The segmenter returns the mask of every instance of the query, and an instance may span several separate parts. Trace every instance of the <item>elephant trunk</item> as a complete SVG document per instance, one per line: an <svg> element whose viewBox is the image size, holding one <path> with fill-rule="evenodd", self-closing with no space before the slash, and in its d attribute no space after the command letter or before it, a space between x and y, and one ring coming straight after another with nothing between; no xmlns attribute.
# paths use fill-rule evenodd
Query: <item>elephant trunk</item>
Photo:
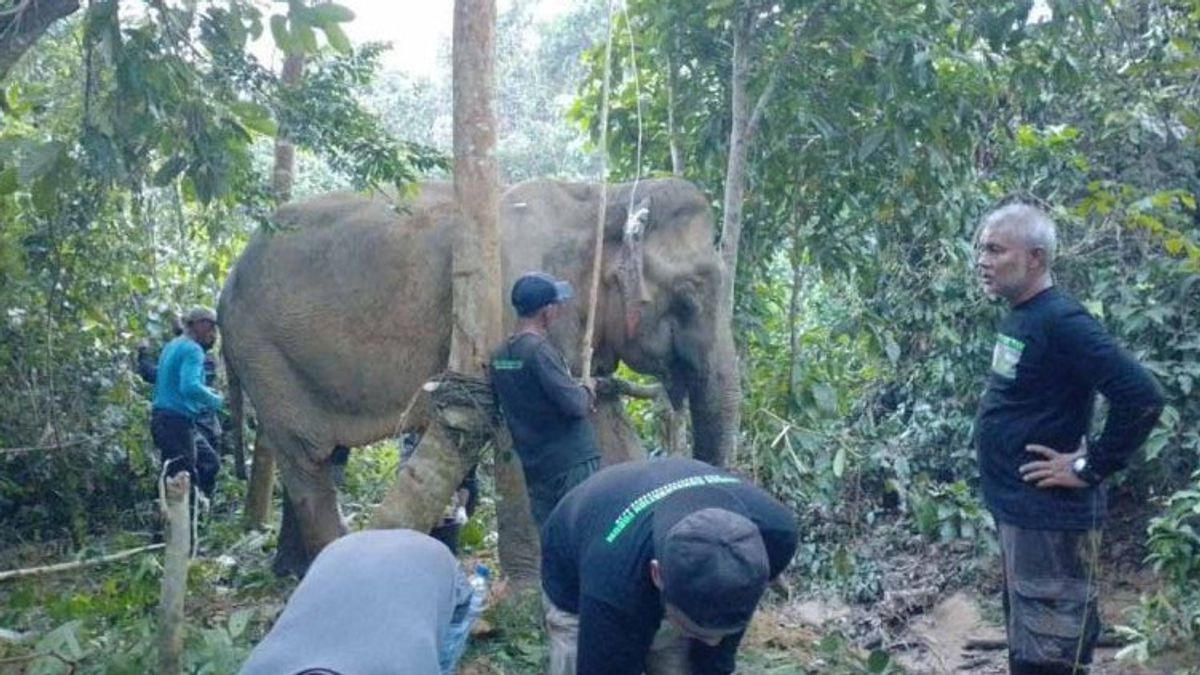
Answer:
<svg viewBox="0 0 1200 675"><path fill-rule="evenodd" d="M737 437L741 397L741 389L735 353L731 345L726 349L716 349L710 356L708 368L690 379L688 393L692 424L693 453L695 458L717 466L723 466L733 454Z"/></svg>

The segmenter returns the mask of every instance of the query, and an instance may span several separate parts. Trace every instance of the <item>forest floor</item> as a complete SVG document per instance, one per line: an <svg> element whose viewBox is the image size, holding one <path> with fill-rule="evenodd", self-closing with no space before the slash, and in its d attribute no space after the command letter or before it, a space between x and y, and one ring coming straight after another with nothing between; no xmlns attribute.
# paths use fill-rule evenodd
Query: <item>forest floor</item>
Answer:
<svg viewBox="0 0 1200 675"><path fill-rule="evenodd" d="M742 645L739 673L758 675L881 673L958 673L999 674L1007 671L1000 617L998 563L994 555L967 541L933 544L895 523L878 527L858 539L853 556L860 569L871 569L870 596L852 583L818 592L799 562L769 592ZM55 675L62 673L140 674L155 671L155 610L159 593L160 553L153 553L109 565L49 576L0 583L0 674ZM232 480L230 491L218 503L206 527L189 577L187 672L232 674L280 613L296 581L276 578L270 571L274 533L242 531L237 517L241 496ZM494 588L496 598L462 664L462 675L525 675L539 672L545 649L537 594L507 594L502 578ZM1155 577L1141 566L1140 536L1144 522L1116 522L1104 548L1103 609L1107 625L1122 623L1141 595L1155 588ZM12 544L0 545L0 570L63 561L71 547L65 544ZM1145 666L1115 660L1118 647L1104 647L1097 656L1097 675L1171 673L1198 662L1195 656ZM152 502L135 508L143 528L99 538L87 556L146 544L154 527ZM495 565L494 536L483 535L463 558L469 570L476 560ZM968 640L992 640L992 649L968 649ZM353 517L366 509L350 502L346 511Z"/></svg>

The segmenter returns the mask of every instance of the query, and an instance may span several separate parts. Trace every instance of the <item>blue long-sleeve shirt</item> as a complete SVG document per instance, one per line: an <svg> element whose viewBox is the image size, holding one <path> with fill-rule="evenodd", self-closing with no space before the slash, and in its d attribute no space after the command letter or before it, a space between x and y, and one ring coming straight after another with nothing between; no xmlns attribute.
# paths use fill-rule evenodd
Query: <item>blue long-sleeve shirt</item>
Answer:
<svg viewBox="0 0 1200 675"><path fill-rule="evenodd" d="M158 362L153 401L153 408L171 411L193 419L205 410L218 410L223 402L222 397L204 384L204 351L198 343L186 335L175 338L164 347Z"/></svg>

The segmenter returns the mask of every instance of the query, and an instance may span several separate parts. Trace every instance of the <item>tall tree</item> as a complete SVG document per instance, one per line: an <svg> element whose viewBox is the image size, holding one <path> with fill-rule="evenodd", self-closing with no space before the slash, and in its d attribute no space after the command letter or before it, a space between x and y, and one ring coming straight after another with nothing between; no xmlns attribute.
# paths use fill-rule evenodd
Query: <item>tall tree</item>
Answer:
<svg viewBox="0 0 1200 675"><path fill-rule="evenodd" d="M495 0L456 0L453 31L454 187L459 212L453 239L453 324L448 371L482 380L488 352L502 337L500 244L498 223L499 179L495 154L496 141L495 90ZM448 415L436 412L413 455L402 467L399 477L374 515L374 527L407 527L423 530L431 527L468 469L478 461L481 448L476 441L489 432L490 420L451 421Z"/></svg>

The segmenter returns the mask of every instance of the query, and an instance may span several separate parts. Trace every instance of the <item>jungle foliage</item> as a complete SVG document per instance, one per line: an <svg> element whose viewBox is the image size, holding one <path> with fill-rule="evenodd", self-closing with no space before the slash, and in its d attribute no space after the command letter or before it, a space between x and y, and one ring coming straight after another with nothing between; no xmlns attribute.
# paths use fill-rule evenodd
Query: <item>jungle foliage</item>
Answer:
<svg viewBox="0 0 1200 675"><path fill-rule="evenodd" d="M1174 580L1155 602L1174 631L1141 633L1142 645L1187 644L1199 634L1200 587L1195 583L1196 469L1200 464L1200 342L1196 339L1200 309L1200 168L1196 165L1200 126L1200 4L1193 2L917 2L796 0L783 2L631 0L615 31L617 62L610 114L610 159L620 179L671 172L673 162L719 200L729 143L730 45L740 21L752 23L751 100L763 116L750 150L735 316L747 394L739 464L795 504L813 541L840 555L813 561L815 569L870 570L871 565L829 542L856 538L880 519L900 516L933 541L968 540L987 550L992 526L975 493L975 462L969 434L1001 308L985 300L973 275L975 228L984 212L1008 200L1028 200L1049 210L1061 228L1058 282L1080 298L1126 346L1149 365L1167 392L1169 406L1138 460L1115 489L1119 503L1165 509L1149 526L1148 559ZM571 117L596 138L604 50L597 46Z"/></svg>
<svg viewBox="0 0 1200 675"><path fill-rule="evenodd" d="M615 18L608 163L613 181L678 172L710 193L719 214L729 147L732 31L751 26L749 93L762 118L750 145L734 317L746 393L737 465L797 508L806 534L796 565L807 582L865 601L879 594L880 563L858 544L881 523L931 542L960 543L982 560L992 546L991 521L978 501L970 429L1001 307L985 300L973 276L975 226L984 212L1005 200L1026 199L1049 209L1061 228L1060 281L1157 375L1170 406L1134 466L1114 487L1118 507L1149 515L1143 555L1163 581L1125 628L1134 659L1198 643L1200 631L1200 1L952 0L629 0ZM250 233L269 224L271 143L282 128L299 146L296 195L340 187L401 189L423 176L445 174L449 137L449 74L432 80L376 71L382 45L351 45L342 27L353 15L337 4L96 0L50 28L0 82L0 430L0 540L84 556L111 532L152 530L155 459L147 434L148 392L130 368L134 346L166 337L171 313L193 304L210 304ZM606 3L587 2L549 22L535 22L531 2L519 1L499 19L500 149L506 181L540 176L595 179ZM109 651L130 660L123 672L138 672L151 640L146 612L158 571L148 562L80 590L19 590L0 619L39 609L40 649L63 653L38 661L47 673ZM271 546L219 528L211 542L244 562L233 569L205 561L194 583L211 619L190 637L193 664L236 662L270 616L219 609L233 587L242 601L280 590L255 561ZM289 89L250 49L259 35L310 60L302 86ZM395 466L375 459L353 465L348 500L360 512ZM517 641L495 658L521 664L537 657ZM226 479L217 513L235 508L240 484ZM652 443L655 415L643 407L633 412Z"/></svg>

